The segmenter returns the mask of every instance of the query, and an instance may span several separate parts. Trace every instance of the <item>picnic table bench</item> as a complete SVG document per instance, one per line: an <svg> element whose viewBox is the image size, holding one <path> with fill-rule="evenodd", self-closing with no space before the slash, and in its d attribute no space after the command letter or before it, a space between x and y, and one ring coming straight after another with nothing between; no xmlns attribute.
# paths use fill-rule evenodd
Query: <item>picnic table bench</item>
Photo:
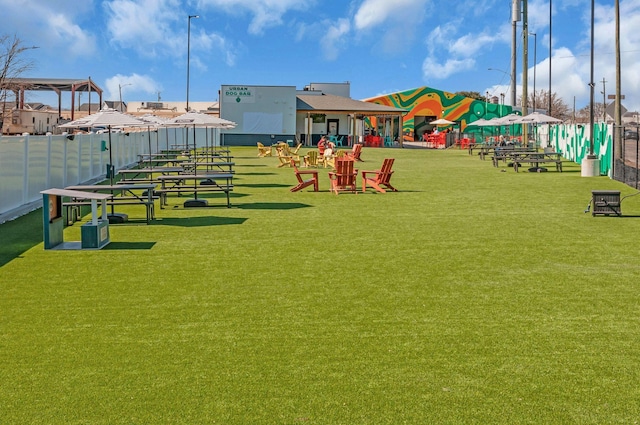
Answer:
<svg viewBox="0 0 640 425"><path fill-rule="evenodd" d="M200 174L189 174L167 175L158 176L157 180L161 183L161 187L155 191L160 197L160 205L163 209L167 204L167 194L174 193L180 196L184 193L192 193L197 200L198 194L203 193L222 192L226 193L227 207L231 207L230 200L230 193L233 189L232 179L235 176L231 173L204 173Z"/></svg>
<svg viewBox="0 0 640 425"><path fill-rule="evenodd" d="M78 185L66 187L65 190L74 191L82 191L86 192L111 194L112 196L106 200L106 205L113 207L124 205L140 205L145 206L146 214L146 221L148 225L151 220L155 219L154 200L159 198L153 195L157 184L117 184L115 185ZM91 205L90 200L82 197L70 197L69 201L62 203L66 211L68 224L72 224L81 218L81 207ZM138 193L141 189L143 193Z"/></svg>
<svg viewBox="0 0 640 425"><path fill-rule="evenodd" d="M185 171L186 172L194 173L196 170L203 169L209 171L217 169L222 172L233 173L234 162L222 161L206 161L208 162L197 161L195 162L192 161L188 162L184 162L181 164Z"/></svg>
<svg viewBox="0 0 640 425"><path fill-rule="evenodd" d="M519 168L524 164L532 164L535 168L540 169L539 164L555 164L556 171L562 172L562 161L560 153L542 153L532 153L524 155L515 155L512 160L513 160L513 167L515 172L518 172Z"/></svg>
<svg viewBox="0 0 640 425"><path fill-rule="evenodd" d="M175 167L158 167L136 168L119 170L118 173L121 177L121 179L118 183L128 184L143 183L151 183L157 181L154 178L154 174L167 175L184 173L184 168L180 166Z"/></svg>

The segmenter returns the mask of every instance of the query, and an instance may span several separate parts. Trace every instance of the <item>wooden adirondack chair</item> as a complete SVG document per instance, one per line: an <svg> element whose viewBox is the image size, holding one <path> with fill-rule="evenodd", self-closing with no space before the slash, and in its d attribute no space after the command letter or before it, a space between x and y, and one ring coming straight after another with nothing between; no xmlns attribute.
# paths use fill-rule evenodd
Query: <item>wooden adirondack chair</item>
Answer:
<svg viewBox="0 0 640 425"><path fill-rule="evenodd" d="M337 194L341 191L350 191L356 194L356 181L358 170L354 168L355 161L342 157L335 160L335 172L328 172L331 184L331 191Z"/></svg>
<svg viewBox="0 0 640 425"><path fill-rule="evenodd" d="M390 184L390 180L393 173L392 168L394 162L394 158L388 158L383 161L382 167L378 170L370 171L362 171L362 191L365 192L367 185L382 193L386 193L386 190L382 186L386 187L392 191L398 191ZM368 175L373 175L373 177L366 176Z"/></svg>
<svg viewBox="0 0 640 425"><path fill-rule="evenodd" d="M289 154L293 155L297 155L302 145L302 143L298 143L296 147L294 148L289 148Z"/></svg>
<svg viewBox="0 0 640 425"><path fill-rule="evenodd" d="M322 156L319 156L318 161L318 163L322 163L325 168L330 165L331 161L332 163L335 158L335 154L331 148L326 148L323 153Z"/></svg>
<svg viewBox="0 0 640 425"><path fill-rule="evenodd" d="M363 162L365 162L360 158L362 149L362 144L354 144L352 149L350 152L346 152L346 156L351 159Z"/></svg>
<svg viewBox="0 0 640 425"><path fill-rule="evenodd" d="M290 189L291 192L296 192L308 186L313 185L315 193L319 190L318 179L318 170L300 170L298 169L294 160L291 160L291 165L294 169L295 175L298 181L298 185ZM304 180L302 176L311 176L311 178Z"/></svg>
<svg viewBox="0 0 640 425"><path fill-rule="evenodd" d="M263 144L261 142L257 142L258 152L258 157L272 156L272 154L271 147L267 147Z"/></svg>
<svg viewBox="0 0 640 425"><path fill-rule="evenodd" d="M303 158L305 167L317 167L318 165L318 151L314 150L312 150L307 152L307 156L306 154Z"/></svg>
<svg viewBox="0 0 640 425"><path fill-rule="evenodd" d="M299 155L293 153L287 149L286 145L281 145L277 147L277 156L279 163L278 167L290 167L293 160L294 164L300 165L300 159Z"/></svg>

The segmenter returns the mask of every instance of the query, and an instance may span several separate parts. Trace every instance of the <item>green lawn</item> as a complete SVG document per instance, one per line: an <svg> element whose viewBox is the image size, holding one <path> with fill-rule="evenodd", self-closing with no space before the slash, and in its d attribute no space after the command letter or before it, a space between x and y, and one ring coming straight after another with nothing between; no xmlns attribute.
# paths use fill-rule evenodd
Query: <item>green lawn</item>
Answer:
<svg viewBox="0 0 640 425"><path fill-rule="evenodd" d="M637 423L640 413L640 266L637 241L640 234L640 195L622 202L625 218L584 215L593 189L617 189L627 196L635 191L606 177L582 178L577 164L565 163L564 173L517 173L457 150L364 149L359 169L376 169L385 157L396 157L392 182L400 192L331 195L325 169L320 170L320 192L288 192L296 181L291 169L276 168L277 158L256 158L256 148L234 148L236 174L232 208L226 209L223 197L210 197L211 208L183 209L181 199L169 197L170 208L156 210L158 220L147 227L143 208L131 207L129 224L110 227L112 244L100 251L43 251L41 210L0 226L0 424L586 424ZM80 240L80 223L65 229L65 240Z"/></svg>

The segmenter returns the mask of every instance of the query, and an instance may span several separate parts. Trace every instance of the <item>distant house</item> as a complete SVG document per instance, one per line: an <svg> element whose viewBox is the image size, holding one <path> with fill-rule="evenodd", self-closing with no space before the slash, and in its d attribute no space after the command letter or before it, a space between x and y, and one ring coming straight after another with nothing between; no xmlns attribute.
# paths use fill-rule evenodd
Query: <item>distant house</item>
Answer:
<svg viewBox="0 0 640 425"><path fill-rule="evenodd" d="M92 112L90 113L98 112L102 107L100 103L84 103L79 106L77 110L83 112Z"/></svg>

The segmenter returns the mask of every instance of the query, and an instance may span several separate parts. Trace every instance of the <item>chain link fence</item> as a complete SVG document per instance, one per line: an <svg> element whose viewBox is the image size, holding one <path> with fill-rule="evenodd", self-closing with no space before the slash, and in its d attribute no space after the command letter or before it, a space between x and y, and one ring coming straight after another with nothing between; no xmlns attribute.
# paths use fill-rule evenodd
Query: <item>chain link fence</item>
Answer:
<svg viewBox="0 0 640 425"><path fill-rule="evenodd" d="M639 129L637 125L632 126L623 126L621 131L622 137L621 149L622 151L614 156L614 171L613 178L618 181L622 182L636 189L640 189L640 148Z"/></svg>

